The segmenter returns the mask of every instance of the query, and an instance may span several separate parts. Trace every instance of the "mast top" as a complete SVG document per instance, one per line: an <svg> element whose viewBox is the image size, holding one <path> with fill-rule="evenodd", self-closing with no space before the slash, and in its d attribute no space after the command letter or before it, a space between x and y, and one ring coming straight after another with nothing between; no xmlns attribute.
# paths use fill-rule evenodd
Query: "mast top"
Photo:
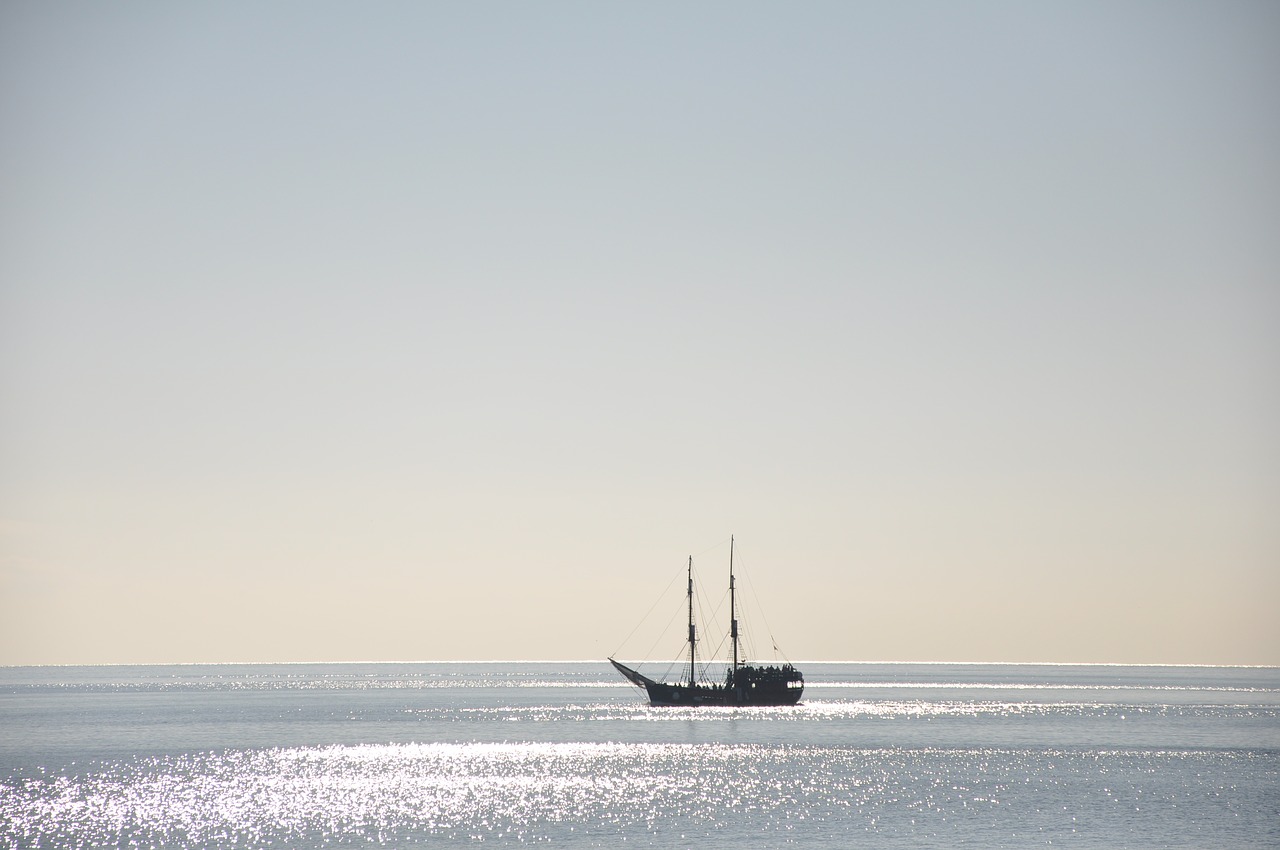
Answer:
<svg viewBox="0 0 1280 850"><path fill-rule="evenodd" d="M734 539L731 534L730 561L729 565L730 579L729 585L731 608L732 675L736 685L736 674L739 664L739 629L736 614L735 580L733 570L733 559Z"/></svg>

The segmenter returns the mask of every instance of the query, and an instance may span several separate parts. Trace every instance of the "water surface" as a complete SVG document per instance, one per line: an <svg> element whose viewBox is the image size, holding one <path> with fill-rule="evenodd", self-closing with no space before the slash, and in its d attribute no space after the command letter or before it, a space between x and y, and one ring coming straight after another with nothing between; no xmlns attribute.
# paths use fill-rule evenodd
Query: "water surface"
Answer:
<svg viewBox="0 0 1280 850"><path fill-rule="evenodd" d="M0 668L0 847L406 847L469 843L679 847L741 842L751 846L1280 848L1280 670L1271 668L1139 667L1028 665L802 664L807 683L803 705L792 708L652 708L604 663L217 665Z"/></svg>

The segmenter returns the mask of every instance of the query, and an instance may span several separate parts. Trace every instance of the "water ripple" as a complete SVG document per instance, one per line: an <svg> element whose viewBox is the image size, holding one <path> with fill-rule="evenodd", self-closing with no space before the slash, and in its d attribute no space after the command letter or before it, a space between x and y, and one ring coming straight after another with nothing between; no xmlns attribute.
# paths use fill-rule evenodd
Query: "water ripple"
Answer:
<svg viewBox="0 0 1280 850"><path fill-rule="evenodd" d="M1194 828L1196 814L1220 824L1232 808L1252 818L1276 814L1276 802L1241 798L1234 774L1262 771L1275 780L1275 755L1213 752L840 749L827 747L594 743L432 743L239 750L121 761L47 775L41 771L0 784L0 845L12 847L155 847L399 845L435 839L486 839L517 843L550 839L590 847L625 838L672 846L696 836L781 843L783 839L903 847L943 830L995 846L1018 830L1048 838L1077 834L1083 847L1090 828L1114 841L1135 829L1146 829L1145 846L1161 835L1178 838L1167 817Z"/></svg>

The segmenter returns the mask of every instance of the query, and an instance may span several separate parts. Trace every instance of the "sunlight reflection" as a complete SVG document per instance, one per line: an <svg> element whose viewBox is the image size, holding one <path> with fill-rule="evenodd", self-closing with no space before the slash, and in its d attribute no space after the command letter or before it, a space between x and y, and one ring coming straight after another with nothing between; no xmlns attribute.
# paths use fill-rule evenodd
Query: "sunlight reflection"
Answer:
<svg viewBox="0 0 1280 850"><path fill-rule="evenodd" d="M535 743L425 743L417 744L312 747L220 752L106 763L88 772L32 776L0 786L0 845L86 847L332 846L335 842L398 847L432 838L493 838L515 843L573 836L593 846L599 837L675 840L672 825L704 835L737 836L745 823L758 832L788 833L798 823L817 820L872 831L888 819L924 815L979 818L1012 794L1058 794L1060 787L1097 774L1097 754L1063 751L982 749L850 749L749 744ZM1107 780L1106 794L1141 802L1137 781L1158 762L1205 759L1204 753L1108 753L1111 763L1141 766ZM809 705L809 712L929 712L928 706L840 703ZM1003 704L974 708L989 711L1036 710L1035 706ZM653 711L655 717L672 718L670 711Z"/></svg>

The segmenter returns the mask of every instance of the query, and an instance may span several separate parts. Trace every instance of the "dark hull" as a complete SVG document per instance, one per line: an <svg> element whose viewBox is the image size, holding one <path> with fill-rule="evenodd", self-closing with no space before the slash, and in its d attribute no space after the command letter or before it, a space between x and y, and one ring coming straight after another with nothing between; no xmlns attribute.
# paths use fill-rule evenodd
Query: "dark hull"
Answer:
<svg viewBox="0 0 1280 850"><path fill-rule="evenodd" d="M803 680L796 671L787 676L778 670L766 671L751 668L741 669L737 686L670 684L656 681L610 658L612 665L636 685L645 688L652 706L789 706L797 704L803 692Z"/></svg>
<svg viewBox="0 0 1280 850"><path fill-rule="evenodd" d="M789 706L797 704L804 688L742 688L732 689L724 687L699 685L693 687L654 682L645 686L652 706Z"/></svg>

